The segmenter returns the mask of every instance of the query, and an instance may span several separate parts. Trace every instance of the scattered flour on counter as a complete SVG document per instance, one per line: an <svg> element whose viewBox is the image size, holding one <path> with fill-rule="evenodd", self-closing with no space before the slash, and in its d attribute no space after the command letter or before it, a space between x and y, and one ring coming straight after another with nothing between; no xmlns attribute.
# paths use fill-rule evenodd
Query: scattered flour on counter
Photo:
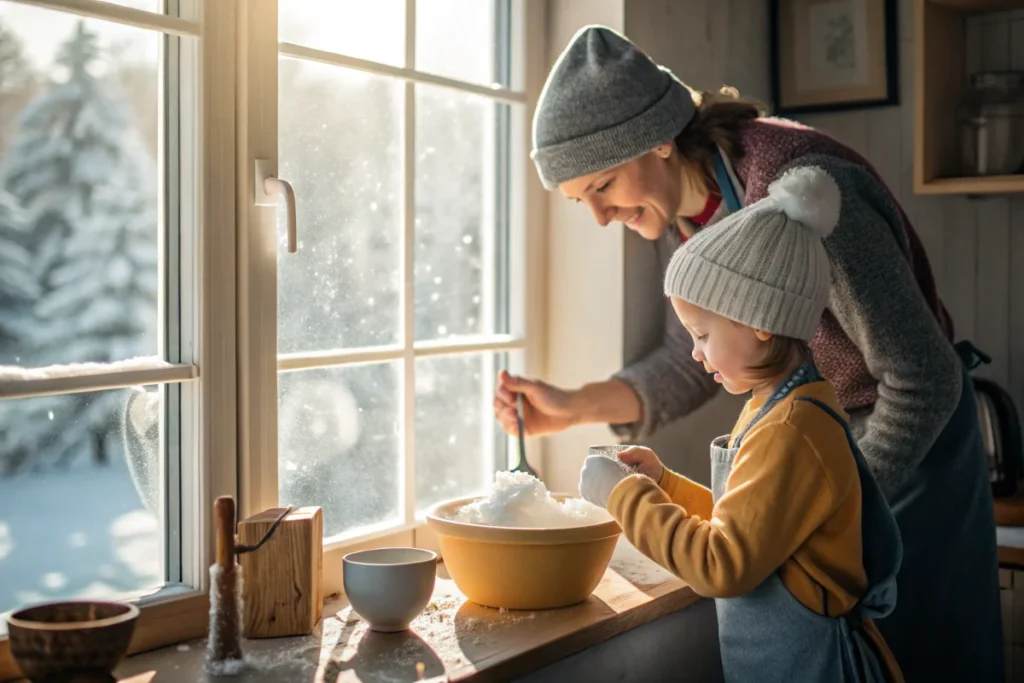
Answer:
<svg viewBox="0 0 1024 683"><path fill-rule="evenodd" d="M207 661L205 665L207 673L216 677L232 677L237 676L248 667L244 659L233 659L221 661Z"/></svg>
<svg viewBox="0 0 1024 683"><path fill-rule="evenodd" d="M603 509L580 498L570 498L563 503L553 498L542 481L532 475L521 472L498 471L492 490L488 496L463 506L453 516L454 521L481 525L526 528L549 528L582 526L610 521L612 517Z"/></svg>
<svg viewBox="0 0 1024 683"><path fill-rule="evenodd" d="M381 683L412 683L421 673L418 665L423 664L423 678L434 683L447 681L452 672L468 665L476 659L483 660L501 651L500 643L508 637L508 629L535 619L538 612L490 608L467 604L463 597L451 595L440 595L434 597L412 624L408 633L373 636L368 647L361 641L367 636L366 625L347 607L333 616L331 629L351 629L345 637L334 651L334 661L345 668L365 672L368 677L359 679ZM380 639L390 640L394 645L384 645Z"/></svg>

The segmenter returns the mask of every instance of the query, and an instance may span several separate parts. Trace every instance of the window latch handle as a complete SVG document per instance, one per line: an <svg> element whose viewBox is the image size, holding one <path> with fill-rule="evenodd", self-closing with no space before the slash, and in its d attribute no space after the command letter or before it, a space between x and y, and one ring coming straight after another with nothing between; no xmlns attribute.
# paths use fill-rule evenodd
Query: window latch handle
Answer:
<svg viewBox="0 0 1024 683"><path fill-rule="evenodd" d="M277 206L279 196L284 197L287 216L286 221L288 245L288 253L297 253L297 233L296 206L294 190L288 182L270 174L271 162L266 159L256 159L254 180L255 204L259 206Z"/></svg>

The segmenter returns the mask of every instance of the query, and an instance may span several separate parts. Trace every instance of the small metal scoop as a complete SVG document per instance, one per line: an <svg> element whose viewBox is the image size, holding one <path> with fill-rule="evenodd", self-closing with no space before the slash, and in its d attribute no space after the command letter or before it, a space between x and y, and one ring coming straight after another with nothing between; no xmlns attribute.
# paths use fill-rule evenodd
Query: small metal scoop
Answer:
<svg viewBox="0 0 1024 683"><path fill-rule="evenodd" d="M518 437L519 461L516 467L511 469L512 472L523 472L539 478L539 475L532 469L527 460L525 450L523 406L523 397L522 393L517 393L516 398L516 410Z"/></svg>

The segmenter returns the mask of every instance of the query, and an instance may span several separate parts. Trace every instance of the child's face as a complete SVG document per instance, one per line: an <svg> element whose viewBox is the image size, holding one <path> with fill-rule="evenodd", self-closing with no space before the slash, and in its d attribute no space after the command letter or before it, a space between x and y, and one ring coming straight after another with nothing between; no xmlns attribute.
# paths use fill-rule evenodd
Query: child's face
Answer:
<svg viewBox="0 0 1024 683"><path fill-rule="evenodd" d="M708 373L714 373L714 377L729 393L737 395L772 389L771 382L751 377L748 368L758 365L766 354L766 342L771 339L771 334L742 325L710 311L701 308L675 297L670 297L673 307L682 323L693 339L694 345L692 355L695 360L702 363Z"/></svg>

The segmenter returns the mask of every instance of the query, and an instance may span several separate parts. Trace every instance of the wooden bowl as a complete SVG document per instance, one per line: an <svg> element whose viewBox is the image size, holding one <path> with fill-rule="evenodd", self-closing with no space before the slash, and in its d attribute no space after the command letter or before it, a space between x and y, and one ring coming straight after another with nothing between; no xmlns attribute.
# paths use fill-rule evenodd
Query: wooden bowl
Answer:
<svg viewBox="0 0 1024 683"><path fill-rule="evenodd" d="M574 527L540 528L519 528L479 525L456 521L453 517L459 508L479 498L469 497L437 504L426 515L427 526L436 534L447 571L458 588L471 602L490 607L524 610L559 608L579 603L587 599L601 581L622 530L614 520ZM555 500L564 501L572 495L553 493Z"/></svg>
<svg viewBox="0 0 1024 683"><path fill-rule="evenodd" d="M93 601L69 601L38 605L17 611L8 617L10 650L23 675L35 683L69 683L80 680L114 680L110 673L126 654L139 614L139 608L128 603Z"/></svg>

